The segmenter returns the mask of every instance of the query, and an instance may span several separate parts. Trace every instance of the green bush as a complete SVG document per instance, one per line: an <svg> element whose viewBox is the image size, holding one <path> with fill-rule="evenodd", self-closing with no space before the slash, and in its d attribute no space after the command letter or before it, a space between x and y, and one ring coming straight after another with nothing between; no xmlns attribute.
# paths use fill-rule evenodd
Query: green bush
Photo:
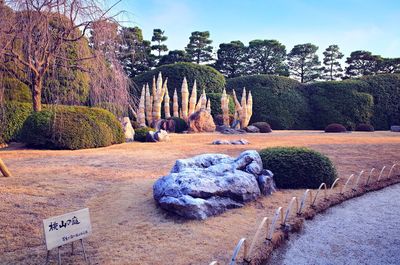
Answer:
<svg viewBox="0 0 400 265"><path fill-rule="evenodd" d="M268 133L272 132L272 130L269 124L265 122L257 122L250 125L257 127L260 131L260 133Z"/></svg>
<svg viewBox="0 0 400 265"><path fill-rule="evenodd" d="M206 95L208 96L206 97L210 100L211 106L211 115L215 118L217 115L222 114L221 103L221 101L222 93L210 93ZM229 106L228 104L230 114L233 114L235 110L235 104L232 96L229 95Z"/></svg>
<svg viewBox="0 0 400 265"><path fill-rule="evenodd" d="M4 142L20 141L21 130L25 121L32 111L32 105L28 103L24 103L12 101L7 101L4 105L0 110L1 114L0 127L0 137L2 137Z"/></svg>
<svg viewBox="0 0 400 265"><path fill-rule="evenodd" d="M329 158L316 151L305 148L289 147L276 147L261 150L260 155L263 163L263 167L272 171L274 175L274 179L278 188L287 188L291 189L308 188L314 189L319 187L321 183L326 183L328 187L332 185L337 176L336 170Z"/></svg>
<svg viewBox="0 0 400 265"><path fill-rule="evenodd" d="M6 101L28 102L31 102L32 99L31 92L28 86L17 79L13 78L5 78L1 81L4 87L4 97Z"/></svg>
<svg viewBox="0 0 400 265"><path fill-rule="evenodd" d="M229 91L236 90L240 102L243 87L252 92L253 98L253 114L250 122L268 121L273 129L311 129L309 120L310 112L306 97L302 94L299 88L300 83L292 79L284 77L267 75L254 75L252 76L247 76L230 79L227 82L227 87Z"/></svg>
<svg viewBox="0 0 400 265"><path fill-rule="evenodd" d="M135 131L134 140L137 141L142 142L146 142L146 137L147 133L151 131L156 131L152 128L148 127L140 127L142 128L135 129Z"/></svg>
<svg viewBox="0 0 400 265"><path fill-rule="evenodd" d="M347 131L345 127L343 125L335 123L331 124L330 124L323 130L327 133L340 133L345 132Z"/></svg>
<svg viewBox="0 0 400 265"><path fill-rule="evenodd" d="M23 126L21 134L23 142L30 146L41 148L58 149L69 149L74 150L78 149L102 147L124 142L124 137L122 128L118 120L109 112L105 110L95 108L64 106L56 106L53 108L49 108L40 112L34 112L28 117Z"/></svg>
<svg viewBox="0 0 400 265"><path fill-rule="evenodd" d="M136 95L140 94L142 86L147 83L151 86L152 82L153 76L157 77L160 71L164 77L168 77L168 83L169 93L172 100L173 93L175 88L177 89L179 98L181 97L180 92L183 78L186 77L188 82L190 93L195 79L197 83L197 90L199 95L204 88L207 93L221 93L226 84L224 76L212 67L190 63L183 62L179 63L171 64L161 66L140 75L136 76L133 80L137 87L136 91L132 91Z"/></svg>
<svg viewBox="0 0 400 265"><path fill-rule="evenodd" d="M185 120L182 119L178 117L171 117L171 119L175 121L175 132L177 133L181 133L187 130L188 129L188 125Z"/></svg>
<svg viewBox="0 0 400 265"><path fill-rule="evenodd" d="M361 92L370 93L373 97L374 102L373 111L373 115L371 118L371 123L375 128L377 130L388 130L392 124L400 124L400 74L383 74L379 75L362 77L358 81L362 84L355 89ZM368 122L366 119L359 122Z"/></svg>
<svg viewBox="0 0 400 265"><path fill-rule="evenodd" d="M307 95L312 113L311 117L312 123L314 129L321 130L331 123L339 123L350 129L354 129L356 124L361 123L368 123L373 113L373 98L370 94L359 92L356 90L364 85L356 80L348 80L344 81L339 81L319 82L307 85L303 87L303 92Z"/></svg>
<svg viewBox="0 0 400 265"><path fill-rule="evenodd" d="M358 124L355 129L355 131L369 132L373 132L374 131L374 127L372 125L368 124Z"/></svg>

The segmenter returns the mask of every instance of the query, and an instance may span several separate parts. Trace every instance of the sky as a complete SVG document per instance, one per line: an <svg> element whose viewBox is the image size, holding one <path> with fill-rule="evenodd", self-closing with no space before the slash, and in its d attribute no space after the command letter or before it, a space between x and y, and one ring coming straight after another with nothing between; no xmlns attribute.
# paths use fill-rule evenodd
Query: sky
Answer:
<svg viewBox="0 0 400 265"><path fill-rule="evenodd" d="M225 43L235 40L241 40L246 46L250 40L259 39L276 39L285 45L288 53L297 44L312 43L318 46L320 55L330 44L337 44L346 57L354 50L366 50L384 57L400 57L400 0L123 0L113 9L117 11L122 10L127 11L118 18L127 26L138 26L143 30L144 38L150 40L154 28L161 28L169 39L165 43L170 50L177 49L184 49L188 42L192 31L209 31L215 51L221 43Z"/></svg>

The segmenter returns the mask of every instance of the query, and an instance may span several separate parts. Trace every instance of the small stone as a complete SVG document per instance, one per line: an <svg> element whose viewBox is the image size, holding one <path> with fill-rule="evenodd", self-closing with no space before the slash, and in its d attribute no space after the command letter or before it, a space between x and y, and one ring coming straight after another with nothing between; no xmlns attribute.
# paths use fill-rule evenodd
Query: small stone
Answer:
<svg viewBox="0 0 400 265"><path fill-rule="evenodd" d="M260 131L260 129L255 126L250 125L250 127L249 125L246 129L247 132L252 133L259 133Z"/></svg>
<svg viewBox="0 0 400 265"><path fill-rule="evenodd" d="M154 139L157 141L162 142L166 142L170 140L169 136L167 132L168 131L162 130L158 131L154 134Z"/></svg>
<svg viewBox="0 0 400 265"><path fill-rule="evenodd" d="M155 132L151 131L149 131L148 133L147 131L146 138L146 142L157 142L157 140L155 138Z"/></svg>
<svg viewBox="0 0 400 265"><path fill-rule="evenodd" d="M394 125L395 126L391 126L391 131L394 132L400 132L400 126Z"/></svg>

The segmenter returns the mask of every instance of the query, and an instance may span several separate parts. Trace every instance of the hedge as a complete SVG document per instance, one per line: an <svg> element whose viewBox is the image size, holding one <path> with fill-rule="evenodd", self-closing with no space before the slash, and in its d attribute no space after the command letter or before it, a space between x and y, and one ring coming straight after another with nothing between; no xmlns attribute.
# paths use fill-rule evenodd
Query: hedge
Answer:
<svg viewBox="0 0 400 265"><path fill-rule="evenodd" d="M260 155L263 163L263 167L272 171L275 177L273 177L278 188L289 189L315 189L319 187L321 183L326 183L329 188L337 177L337 173L335 168L329 158L316 151L307 148L287 147L275 147L261 150Z"/></svg>
<svg viewBox="0 0 400 265"><path fill-rule="evenodd" d="M227 80L227 87L229 91L235 90L239 98L239 102L243 87L252 92L253 98L253 114L250 122L268 122L273 129L311 129L310 120L309 121L310 112L307 100L299 88L300 83L292 79L284 77L267 75L254 75L252 76L239 77Z"/></svg>
<svg viewBox="0 0 400 265"><path fill-rule="evenodd" d="M391 125L400 124L400 74L381 74L379 75L362 77L358 81L362 84L356 88L359 91L368 93L372 95L374 100L373 115L371 118L371 123L376 130L389 130Z"/></svg>
<svg viewBox="0 0 400 265"><path fill-rule="evenodd" d="M342 124L347 128L353 130L358 123L369 123L371 117L373 113L373 97L369 94L356 91L364 85L356 80L347 80L345 81L340 81L318 82L304 86L302 89L308 99L312 113L311 118L313 129L321 130L331 123L338 123Z"/></svg>
<svg viewBox="0 0 400 265"><path fill-rule="evenodd" d="M342 133L347 131L345 127L341 124L333 123L334 124L330 124L323 130L327 133Z"/></svg>
<svg viewBox="0 0 400 265"><path fill-rule="evenodd" d="M0 127L0 137L4 139L2 140L7 143L13 141L20 141L21 130L25 121L32 111L32 105L28 103L24 103L12 101L6 101L3 107L0 111L2 115L1 114Z"/></svg>
<svg viewBox="0 0 400 265"><path fill-rule="evenodd" d="M168 77L168 83L169 93L172 101L173 92L175 88L177 89L179 98L181 97L180 91L182 83L184 77L186 77L188 82L190 93L195 79L197 83L198 98L204 88L207 93L222 93L226 83L224 76L212 67L191 63L181 62L173 64L164 65L142 74L135 77L133 80L136 86L136 90L131 92L137 96L140 92L143 85L148 83L151 87L153 76L157 77L160 71L164 77Z"/></svg>
<svg viewBox="0 0 400 265"><path fill-rule="evenodd" d="M4 99L7 101L27 102L31 102L32 101L32 97L31 92L28 86L22 82L17 79L13 78L4 78L0 83L0 85L4 85Z"/></svg>

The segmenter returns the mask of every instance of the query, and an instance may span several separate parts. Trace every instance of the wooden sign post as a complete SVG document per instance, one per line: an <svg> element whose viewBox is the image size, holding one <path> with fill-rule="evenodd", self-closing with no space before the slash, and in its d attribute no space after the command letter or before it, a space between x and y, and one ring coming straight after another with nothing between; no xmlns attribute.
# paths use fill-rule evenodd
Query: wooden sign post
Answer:
<svg viewBox="0 0 400 265"><path fill-rule="evenodd" d="M7 168L3 161L0 158L0 169L1 173L5 176L3 177L12 177L11 173L10 172Z"/></svg>
<svg viewBox="0 0 400 265"><path fill-rule="evenodd" d="M72 253L73 251L73 242L79 240L80 240L82 246L84 257L86 262L88 261L86 255L83 243L83 238L84 238L91 234L91 224L90 220L89 209L85 208L77 211L58 216L53 217L43 220L45 238L46 242L47 252L46 264L48 263L51 249L58 248L58 263L61 264L60 247L71 242L72 246Z"/></svg>

